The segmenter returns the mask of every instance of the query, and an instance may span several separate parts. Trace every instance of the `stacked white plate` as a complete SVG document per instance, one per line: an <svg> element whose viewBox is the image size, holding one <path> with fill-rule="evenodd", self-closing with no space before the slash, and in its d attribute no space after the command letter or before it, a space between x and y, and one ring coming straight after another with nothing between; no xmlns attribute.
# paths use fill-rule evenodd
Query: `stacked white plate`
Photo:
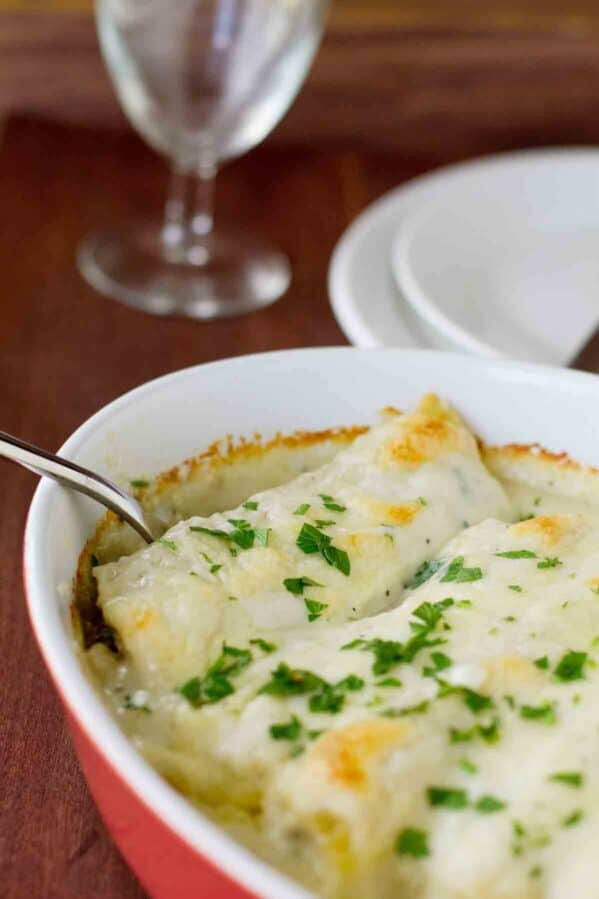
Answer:
<svg viewBox="0 0 599 899"><path fill-rule="evenodd" d="M335 248L329 272L329 290L334 313L348 340L359 346L433 346L480 354L566 365L599 324L599 150L580 148L509 153L442 169L402 185L371 205L347 230Z"/></svg>

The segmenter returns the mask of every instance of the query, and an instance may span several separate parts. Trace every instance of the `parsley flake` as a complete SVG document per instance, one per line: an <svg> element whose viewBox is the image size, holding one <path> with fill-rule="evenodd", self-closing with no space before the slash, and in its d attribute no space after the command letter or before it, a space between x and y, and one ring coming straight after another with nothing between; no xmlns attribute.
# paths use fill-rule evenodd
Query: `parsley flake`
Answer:
<svg viewBox="0 0 599 899"><path fill-rule="evenodd" d="M549 781L562 784L574 788L580 788L583 783L583 774L580 772L558 772L548 777Z"/></svg>
<svg viewBox="0 0 599 899"><path fill-rule="evenodd" d="M296 544L305 554L319 553L328 564L336 568L345 576L349 576L351 570L349 557L346 551L333 546L330 537L312 525L306 523L302 527L297 539Z"/></svg>
<svg viewBox="0 0 599 899"><path fill-rule="evenodd" d="M420 858L428 856L430 853L428 843L428 835L426 831L410 828L406 828L398 835L395 845L395 850L398 855L408 855L414 858Z"/></svg>
<svg viewBox="0 0 599 899"><path fill-rule="evenodd" d="M291 695L304 695L313 692L323 686L325 682L317 675L307 670L299 669L292 669L285 663L281 662L277 668L271 672L271 680L258 691L261 694L280 696Z"/></svg>
<svg viewBox="0 0 599 899"><path fill-rule="evenodd" d="M545 569L554 568L562 565L563 563L559 558L555 557L546 557L545 559L537 563L537 568L541 569Z"/></svg>
<svg viewBox="0 0 599 899"><path fill-rule="evenodd" d="M178 688L178 692L194 707L199 707L205 704L217 702L234 692L230 679L241 673L252 662L252 655L250 651L223 644L221 654L209 668L203 678L197 677L192 678Z"/></svg>
<svg viewBox="0 0 599 899"><path fill-rule="evenodd" d="M313 586L316 587L323 587L324 585L306 576L302 576L297 578L288 578L283 580L283 584L288 591L296 595L302 595L305 587Z"/></svg>
<svg viewBox="0 0 599 899"><path fill-rule="evenodd" d="M275 644L267 641L262 638L254 638L249 641L251 645L255 645L262 650L265 654L269 654L276 651L277 647Z"/></svg>
<svg viewBox="0 0 599 899"><path fill-rule="evenodd" d="M493 813L501 811L506 808L506 803L491 795L484 795L478 799L474 805L475 810L485 814Z"/></svg>
<svg viewBox="0 0 599 899"><path fill-rule="evenodd" d="M570 827L575 825L580 822L584 816L584 812L579 809L574 811L564 818L562 819L561 823L563 827Z"/></svg>
<svg viewBox="0 0 599 899"><path fill-rule="evenodd" d="M441 560L431 560L423 562L410 580L404 584L406 589L415 589L428 580L442 567L443 563Z"/></svg>
<svg viewBox="0 0 599 899"><path fill-rule="evenodd" d="M177 544L173 541L164 538L160 538L156 541L161 544L173 552L177 552Z"/></svg>
<svg viewBox="0 0 599 899"><path fill-rule="evenodd" d="M150 486L150 481L143 479L133 479L129 481L130 486L136 489L146 488Z"/></svg>
<svg viewBox="0 0 599 899"><path fill-rule="evenodd" d="M530 550L524 549L519 550L514 550L503 552L501 552L494 554L498 557L513 559L537 558L537 554Z"/></svg>
<svg viewBox="0 0 599 899"><path fill-rule="evenodd" d="M248 510L258 510L260 504L256 501L250 500L247 501L243 503L243 508L244 508Z"/></svg>
<svg viewBox="0 0 599 899"><path fill-rule="evenodd" d="M466 773L472 775L478 773L478 767L470 760L467 757L463 757L458 760L458 764L461 769Z"/></svg>
<svg viewBox="0 0 599 899"><path fill-rule="evenodd" d="M459 810L463 809L467 806L468 802L467 794L465 790L458 788L451 788L436 786L429 786L426 791L429 804L434 807L444 807L453 810Z"/></svg>
<svg viewBox="0 0 599 899"><path fill-rule="evenodd" d="M311 622L317 620L328 607L328 604L323 603L304 597L304 601L308 616L308 621Z"/></svg>
<svg viewBox="0 0 599 899"><path fill-rule="evenodd" d="M294 714L289 722L270 725L270 734L273 739L278 740L288 740L293 741L299 738L302 730L302 726L300 721Z"/></svg>
<svg viewBox="0 0 599 899"><path fill-rule="evenodd" d="M337 512L341 513L346 511L347 507L336 502L332 496L324 494L319 494L325 508L330 511Z"/></svg>
<svg viewBox="0 0 599 899"><path fill-rule="evenodd" d="M553 703L547 703L537 706L524 705L520 707L520 717L530 720L537 720L543 723L550 725L554 724L557 720Z"/></svg>
<svg viewBox="0 0 599 899"><path fill-rule="evenodd" d="M451 561L444 576L440 579L441 583L452 582L460 583L480 580L483 576L482 570L478 567L464 567L464 556L458 556Z"/></svg>
<svg viewBox="0 0 599 899"><path fill-rule="evenodd" d="M554 671L555 677L559 680L565 682L582 679L584 676L583 672L584 666L587 661L587 653L578 651L568 651L559 661Z"/></svg>
<svg viewBox="0 0 599 899"><path fill-rule="evenodd" d="M545 655L534 660L534 665L541 670L545 670L549 668L549 661L548 656Z"/></svg>
<svg viewBox="0 0 599 899"><path fill-rule="evenodd" d="M300 504L294 511L292 514L301 516L305 514L310 508L310 504L308 503L302 503L304 504Z"/></svg>

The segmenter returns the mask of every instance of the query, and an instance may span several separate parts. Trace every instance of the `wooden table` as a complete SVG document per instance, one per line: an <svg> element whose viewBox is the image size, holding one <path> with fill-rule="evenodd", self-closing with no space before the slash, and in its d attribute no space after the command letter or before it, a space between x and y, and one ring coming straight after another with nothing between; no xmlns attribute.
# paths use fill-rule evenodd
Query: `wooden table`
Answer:
<svg viewBox="0 0 599 899"><path fill-rule="evenodd" d="M100 297L82 281L73 262L80 238L100 223L160 213L165 184L164 166L133 135L102 133L15 119L7 123L0 153L0 427L53 450L89 415L124 391L171 370L232 355L268 349L345 343L331 314L326 291L327 266L333 246L346 225L366 204L396 183L448 159L439 149L406 155L365 150L261 147L223 171L218 188L218 212L258 227L290 253L294 268L294 281L286 297L270 309L241 318L207 324L146 316ZM105 832L86 789L64 725L61 710L30 633L25 610L19 563L23 525L36 479L20 469L0 463L0 717L0 883L4 899L134 899L144 895ZM599 124L584 122L586 140L599 139ZM558 141L560 136L552 120L549 133ZM198 446L203 442L198 422Z"/></svg>

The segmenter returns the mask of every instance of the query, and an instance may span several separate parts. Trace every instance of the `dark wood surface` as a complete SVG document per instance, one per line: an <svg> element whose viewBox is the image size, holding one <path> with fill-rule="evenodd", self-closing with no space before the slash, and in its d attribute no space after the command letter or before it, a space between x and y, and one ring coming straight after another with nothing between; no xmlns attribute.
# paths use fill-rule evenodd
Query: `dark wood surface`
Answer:
<svg viewBox="0 0 599 899"><path fill-rule="evenodd" d="M496 150L517 139L521 144L587 138L594 132L599 84L599 2L593 0L409 0L334 0L322 45L301 94L272 137L278 144L325 140L419 152L425 145L455 154ZM13 0L2 13L0 0L0 113L22 111L56 117L66 121L125 128L126 124L100 56L89 0ZM52 7L61 6L70 11L50 12Z"/></svg>
<svg viewBox="0 0 599 899"><path fill-rule="evenodd" d="M327 264L333 245L348 222L370 200L397 181L428 166L433 159L358 154L351 152L263 146L223 171L217 193L219 213L260 229L283 247L293 259L294 279L287 296L270 309L237 319L207 324L149 317L105 299L86 286L75 269L74 258L79 240L99 223L160 214L166 177L163 164L132 135L113 135L15 119L7 124L0 153L0 428L55 450L72 430L99 407L141 382L177 368L232 355L276 348L345 343L330 313L326 291ZM0 895L8 899L138 899L142 893L105 832L84 785L55 696L30 633L25 611L20 568L21 542L26 510L37 480L25 471L0 461L0 863Z"/></svg>
<svg viewBox="0 0 599 899"><path fill-rule="evenodd" d="M420 150L386 153L373 150L266 144L225 169L219 179L217 213L260 229L283 247L293 259L294 281L286 297L268 310L237 319L207 324L149 317L103 298L82 282L73 262L80 239L98 224L160 214L166 178L164 165L132 135L70 128L22 118L7 122L0 151L0 428L55 450L72 430L99 407L141 382L177 368L233 355L269 349L345 343L331 315L326 292L326 273L332 247L349 221L374 198L411 175L471 153L472 137L461 148L425 142ZM136 899L144 895L109 839L88 795L73 752L58 703L33 642L25 613L19 561L24 520L36 478L0 461L0 894L7 899ZM534 143L599 140L599 123L582 118L575 127L558 109L551 122L534 133ZM517 128L503 144L516 147L523 142Z"/></svg>

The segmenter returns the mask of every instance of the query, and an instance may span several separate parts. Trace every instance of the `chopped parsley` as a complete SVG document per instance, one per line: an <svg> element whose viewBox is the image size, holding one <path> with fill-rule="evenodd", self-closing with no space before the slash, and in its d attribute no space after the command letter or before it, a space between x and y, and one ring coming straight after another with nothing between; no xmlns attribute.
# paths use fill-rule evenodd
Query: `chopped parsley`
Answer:
<svg viewBox="0 0 599 899"><path fill-rule="evenodd" d="M397 687L401 687L403 686L402 682L398 679L394 677L387 677L375 683L375 686L384 688Z"/></svg>
<svg viewBox="0 0 599 899"><path fill-rule="evenodd" d="M351 570L349 557L346 551L333 546L330 537L312 525L306 523L302 527L297 539L296 544L305 554L319 553L328 564L336 568L345 576L349 576Z"/></svg>
<svg viewBox="0 0 599 899"><path fill-rule="evenodd" d="M343 691L357 691L361 689L365 686L365 681L356 675L350 674L336 684L336 688Z"/></svg>
<svg viewBox="0 0 599 899"><path fill-rule="evenodd" d="M430 853L428 843L428 835L426 831L410 828L406 828L398 835L395 845L395 850L398 855L408 855L417 858L427 857Z"/></svg>
<svg viewBox="0 0 599 899"><path fill-rule="evenodd" d="M542 670L547 670L549 667L549 661L548 656L545 655L534 660L534 665L538 668Z"/></svg>
<svg viewBox="0 0 599 899"><path fill-rule="evenodd" d="M330 520L316 519L315 523L318 528L323 528L331 526L337 523L333 520Z"/></svg>
<svg viewBox="0 0 599 899"><path fill-rule="evenodd" d="M562 784L574 788L580 788L583 783L583 776L581 772L558 772L548 777L549 781Z"/></svg>
<svg viewBox="0 0 599 899"><path fill-rule="evenodd" d="M433 663L433 667L429 666L424 667L423 671L423 675L428 677L435 676L438 672L447 668L453 664L452 659L442 652L431 652L431 659Z"/></svg>
<svg viewBox="0 0 599 899"><path fill-rule="evenodd" d="M434 807L444 807L453 810L460 810L465 808L468 804L468 798L465 790L458 788L451 788L436 786L429 786L426 791L429 804Z"/></svg>
<svg viewBox="0 0 599 899"><path fill-rule="evenodd" d="M217 573L223 566L221 564L213 563L210 567L210 573L213 574Z"/></svg>
<svg viewBox="0 0 599 899"><path fill-rule="evenodd" d="M506 807L506 803L491 795L484 795L477 800L474 805L475 810L486 814L501 811Z"/></svg>
<svg viewBox="0 0 599 899"><path fill-rule="evenodd" d="M417 498L417 502L422 506L427 506L428 504L427 500L424 497L420 496L418 497Z"/></svg>
<svg viewBox="0 0 599 899"><path fill-rule="evenodd" d="M328 604L319 602L315 600L304 597L304 601L308 616L308 621L311 622L317 620L328 607Z"/></svg>
<svg viewBox="0 0 599 899"><path fill-rule="evenodd" d="M260 504L256 501L250 500L247 501L243 503L243 508L244 508L248 510L258 510Z"/></svg>
<svg viewBox="0 0 599 899"><path fill-rule="evenodd" d="M304 504L300 504L294 511L293 513L294 515L298 515L300 516L305 514L310 508L310 504L308 503L302 503Z"/></svg>
<svg viewBox="0 0 599 899"><path fill-rule="evenodd" d="M575 825L580 822L584 816L584 812L579 809L572 811L569 815L562 819L561 823L563 827L570 827Z"/></svg>
<svg viewBox="0 0 599 899"><path fill-rule="evenodd" d="M254 638L249 640L249 644L259 647L264 653L269 654L276 651L277 647L275 644L267 641L262 638Z"/></svg>
<svg viewBox="0 0 599 899"><path fill-rule="evenodd" d="M498 557L513 559L537 558L537 554L530 550L524 549L519 550L514 550L503 552L501 552L494 554Z"/></svg>
<svg viewBox="0 0 599 899"><path fill-rule="evenodd" d="M324 683L320 691L311 696L309 702L310 711L317 713L321 713L336 714L340 712L345 702L345 696L344 691L337 689L332 685Z"/></svg>
<svg viewBox="0 0 599 899"><path fill-rule="evenodd" d="M302 576L297 578L290 578L284 579L283 584L288 591L296 595L302 595L305 587L313 586L316 587L323 587L324 585L306 576Z"/></svg>
<svg viewBox="0 0 599 899"><path fill-rule="evenodd" d="M173 541L163 538L159 538L157 542L161 544L173 552L177 552L177 544Z"/></svg>
<svg viewBox="0 0 599 899"><path fill-rule="evenodd" d="M436 603L424 602L420 605L412 612L413 616L419 619L427 629L433 630L441 618L445 610L453 605L453 599L447 598ZM410 622L413 631L422 629L422 624Z"/></svg>
<svg viewBox="0 0 599 899"><path fill-rule="evenodd" d="M150 481L143 479L133 479L129 482L131 487L138 489L145 488L150 486Z"/></svg>
<svg viewBox="0 0 599 899"><path fill-rule="evenodd" d="M230 679L241 673L252 661L252 655L250 651L223 644L221 654L209 668L203 678L197 677L192 678L178 688L178 692L194 707L199 707L205 704L217 702L234 692L234 688Z"/></svg>
<svg viewBox="0 0 599 899"><path fill-rule="evenodd" d="M494 704L491 697L481 694L469 688L463 687L461 689L465 703L472 712L476 714L480 713L482 711L493 708Z"/></svg>
<svg viewBox="0 0 599 899"><path fill-rule="evenodd" d="M278 740L286 740L293 741L299 738L302 730L302 726L300 721L294 714L289 721L285 723L273 724L270 728L270 734L273 739Z"/></svg>
<svg viewBox="0 0 599 899"><path fill-rule="evenodd" d="M541 561L537 563L537 568L542 569L546 569L553 568L563 565L562 561L556 557L547 557Z"/></svg>
<svg viewBox="0 0 599 899"><path fill-rule="evenodd" d="M295 695L303 695L314 692L326 683L317 675L307 670L299 669L291 669L286 663L282 662L271 674L271 680L260 689L258 693L278 696Z"/></svg>
<svg viewBox="0 0 599 899"><path fill-rule="evenodd" d="M441 583L452 582L460 583L480 580L483 576L482 570L478 567L464 567L464 556L456 556L450 563L444 576L440 579Z"/></svg>
<svg viewBox="0 0 599 899"><path fill-rule="evenodd" d="M584 676L583 672L584 666L587 661L587 653L578 651L568 651L559 661L554 671L555 677L559 680L565 682L582 679Z"/></svg>
<svg viewBox="0 0 599 899"><path fill-rule="evenodd" d="M470 760L467 757L463 757L458 760L458 764L461 769L466 773L470 775L476 774L478 771L478 767Z"/></svg>
<svg viewBox="0 0 599 899"><path fill-rule="evenodd" d="M524 705L520 707L520 717L531 720L537 720L549 725L553 724L557 721L556 717L555 708L553 703L546 703L538 706Z"/></svg>
<svg viewBox="0 0 599 899"><path fill-rule="evenodd" d="M325 494L319 494L325 508L330 511L337 512L341 513L346 511L347 507L338 503L332 496Z"/></svg>
<svg viewBox="0 0 599 899"><path fill-rule="evenodd" d="M221 539L233 542L242 549L251 549L255 543L265 546L267 546L271 529L256 528L252 528L249 522L244 519L228 519L228 523L234 527L232 531L228 532L221 529L213 529L200 526L190 526L190 531L197 533L203 533ZM231 555L237 555L236 549L231 548Z"/></svg>
<svg viewBox="0 0 599 899"><path fill-rule="evenodd" d="M511 584L507 587L511 590L515 592L522 592L523 588L519 585L515 584Z"/></svg>
<svg viewBox="0 0 599 899"><path fill-rule="evenodd" d="M415 589L428 580L442 567L443 563L441 560L431 560L423 562L410 580L404 584L406 589Z"/></svg>

